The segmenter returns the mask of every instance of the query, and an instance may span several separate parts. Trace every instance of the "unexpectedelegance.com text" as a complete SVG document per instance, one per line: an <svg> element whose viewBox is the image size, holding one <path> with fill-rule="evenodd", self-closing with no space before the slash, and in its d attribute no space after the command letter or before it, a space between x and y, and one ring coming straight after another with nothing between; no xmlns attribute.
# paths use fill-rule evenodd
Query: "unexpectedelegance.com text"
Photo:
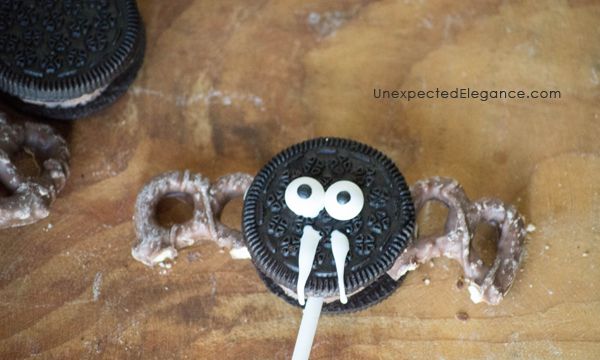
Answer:
<svg viewBox="0 0 600 360"><path fill-rule="evenodd" d="M378 99L381 98L405 99L409 101L412 99L437 99L441 98L462 99L478 99L481 101L486 101L489 99L522 99L527 98L540 99L560 99L561 95L560 91L553 90L549 91L544 90L540 91L535 90L531 92L511 90L491 90L475 91L468 88L457 88L451 91L435 89L435 90L423 91L425 90L417 91L408 90L406 91L390 91L379 89L374 89L374 97Z"/></svg>

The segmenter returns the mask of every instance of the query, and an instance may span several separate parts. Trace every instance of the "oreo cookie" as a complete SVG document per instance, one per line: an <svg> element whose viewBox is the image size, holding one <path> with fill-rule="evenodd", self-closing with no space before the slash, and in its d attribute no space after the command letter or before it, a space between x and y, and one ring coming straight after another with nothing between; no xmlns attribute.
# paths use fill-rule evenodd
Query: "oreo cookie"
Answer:
<svg viewBox="0 0 600 360"><path fill-rule="evenodd" d="M28 113L56 119L74 119L86 116L105 108L118 99L129 88L142 64L145 51L145 31L135 0L0 0L0 99L16 108Z"/></svg>
<svg viewBox="0 0 600 360"><path fill-rule="evenodd" d="M386 273L410 243L415 220L415 211L410 191L404 178L392 161L376 149L351 140L336 138L319 138L300 143L282 151L272 159L260 170L246 194L242 217L242 228L245 242L253 262L266 285L273 293L298 306L303 306L305 297L324 297L323 313L341 313L361 310L377 303L393 293L402 282L403 278L395 281Z"/></svg>

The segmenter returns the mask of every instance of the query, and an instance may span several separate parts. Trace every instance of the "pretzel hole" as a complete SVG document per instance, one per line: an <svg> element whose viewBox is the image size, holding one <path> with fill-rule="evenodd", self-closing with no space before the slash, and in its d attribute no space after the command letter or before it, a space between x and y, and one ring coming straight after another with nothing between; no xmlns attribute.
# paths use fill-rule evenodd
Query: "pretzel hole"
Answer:
<svg viewBox="0 0 600 360"><path fill-rule="evenodd" d="M15 154L10 156L12 164L26 177L38 177L41 171L40 167L35 158L35 155L33 151L27 148L23 148ZM13 193L4 184L0 182L0 197L8 197Z"/></svg>
<svg viewBox="0 0 600 360"><path fill-rule="evenodd" d="M25 176L32 177L38 177L41 171L41 167L36 160L34 151L27 148L23 148L10 159L13 163Z"/></svg>
<svg viewBox="0 0 600 360"><path fill-rule="evenodd" d="M220 221L224 225L230 228L236 229L241 231L241 220L243 204L243 198L237 198L228 202L225 206L222 213Z"/></svg>
<svg viewBox="0 0 600 360"><path fill-rule="evenodd" d="M1 182L0 183L0 197L7 197L11 195L11 193L7 187Z"/></svg>
<svg viewBox="0 0 600 360"><path fill-rule="evenodd" d="M500 233L497 227L483 221L479 222L474 231L474 234L471 246L476 252L485 265L492 267L496 254L497 243L499 238Z"/></svg>
<svg viewBox="0 0 600 360"><path fill-rule="evenodd" d="M418 237L439 236L445 234L445 226L449 211L445 205L435 200L430 200L425 203L422 208L416 219L418 226Z"/></svg>
<svg viewBox="0 0 600 360"><path fill-rule="evenodd" d="M182 224L192 219L194 211L194 202L192 196L186 193L170 193L163 196L159 201L156 207L156 220L158 224L164 227L169 228L176 224Z"/></svg>

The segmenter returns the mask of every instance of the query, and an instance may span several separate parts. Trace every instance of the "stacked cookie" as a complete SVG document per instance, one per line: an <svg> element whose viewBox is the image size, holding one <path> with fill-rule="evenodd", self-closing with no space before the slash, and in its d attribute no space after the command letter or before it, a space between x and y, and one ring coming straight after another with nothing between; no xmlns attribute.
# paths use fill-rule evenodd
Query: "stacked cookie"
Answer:
<svg viewBox="0 0 600 360"><path fill-rule="evenodd" d="M404 178L390 159L372 147L349 140L334 138L318 138L292 146L274 157L256 176L246 195L242 218L243 231L247 247L262 279L270 290L291 304L298 306L303 305L305 296L324 298L323 313L339 313L357 311L378 303L394 292L404 279L395 280L385 273L410 243L415 217L411 194Z"/></svg>
<svg viewBox="0 0 600 360"><path fill-rule="evenodd" d="M125 92L134 80L142 64L145 50L145 33L135 0L0 0L0 100L27 113L57 119L75 119L89 115L110 105Z"/></svg>

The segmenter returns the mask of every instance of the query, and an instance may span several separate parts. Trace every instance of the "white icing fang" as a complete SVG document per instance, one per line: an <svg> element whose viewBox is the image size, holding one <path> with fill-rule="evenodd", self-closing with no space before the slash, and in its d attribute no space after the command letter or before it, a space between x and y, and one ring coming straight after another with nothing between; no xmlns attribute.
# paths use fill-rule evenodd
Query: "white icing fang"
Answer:
<svg viewBox="0 0 600 360"><path fill-rule="evenodd" d="M303 228L303 235L300 241L300 246L298 260L298 276L297 291L299 304L303 306L305 302L304 295L304 288L311 271L317 247L321 237L318 232L312 226L308 225Z"/></svg>
<svg viewBox="0 0 600 360"><path fill-rule="evenodd" d="M336 266L336 270L338 275L339 290L340 294L340 299L341 303L346 304L348 300L346 294L345 290L344 277L344 270L346 257L349 251L349 242L347 236L341 232L337 230L332 232L331 237L332 251Z"/></svg>

